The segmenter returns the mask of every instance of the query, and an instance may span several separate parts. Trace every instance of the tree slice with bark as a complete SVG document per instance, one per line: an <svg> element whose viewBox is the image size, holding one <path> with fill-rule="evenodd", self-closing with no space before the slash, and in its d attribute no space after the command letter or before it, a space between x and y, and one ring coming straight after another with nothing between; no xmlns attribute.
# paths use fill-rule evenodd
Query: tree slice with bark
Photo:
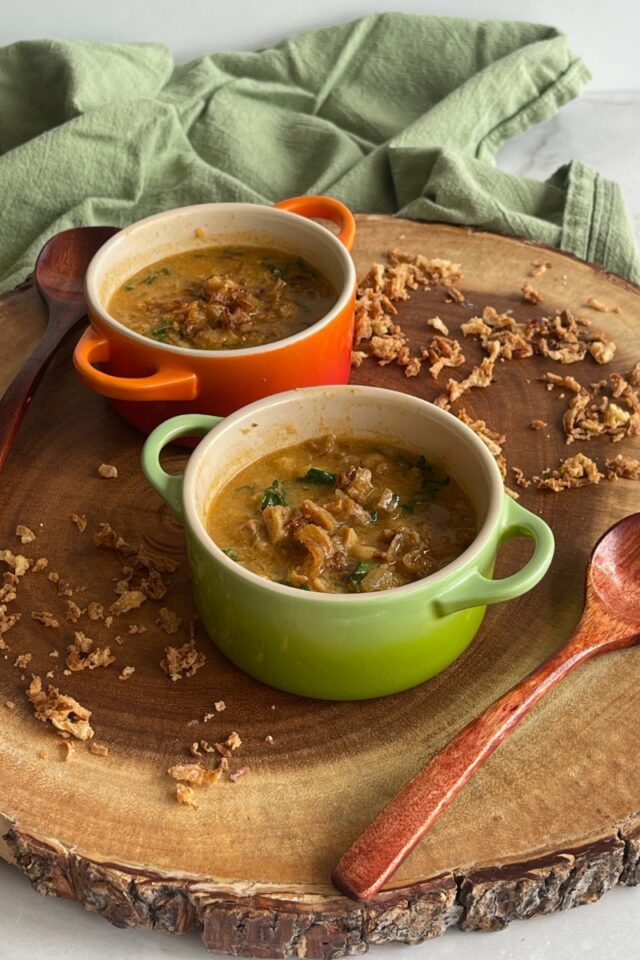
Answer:
<svg viewBox="0 0 640 960"><path fill-rule="evenodd" d="M637 884L640 871L640 772L636 759L640 650L629 650L586 665L541 703L469 784L372 905L362 906L341 896L330 886L331 869L352 841L409 777L461 727L556 648L572 630L581 609L584 568L592 544L613 521L638 509L639 483L623 479L556 494L522 489L522 502L548 520L558 540L552 571L529 596L491 609L475 642L449 670L412 691L376 701L346 704L309 701L271 690L240 673L198 632L195 644L208 658L196 674L173 683L159 667L165 645L183 643L193 611L182 534L139 471L140 436L76 379L70 364L72 341L61 348L34 400L1 477L0 547L49 560L48 570L23 576L14 608L23 611L23 620L4 636L11 650L0 662L0 854L23 870L40 893L74 898L114 923L178 932L200 926L207 947L237 956L326 958L364 952L368 945L397 940L414 944L458 924L465 930L498 929L513 920L593 901L616 883ZM463 302L452 302L440 286L400 303L398 318L416 354L436 332L426 321L438 315L461 342L468 362L435 383L426 370L409 379L401 366L365 360L352 379L435 399L451 373L460 380L482 356L477 342L460 337L459 324L489 305L526 320L565 306L607 331L619 346L613 363L599 368L592 359L564 367L541 357L497 363L493 385L469 392L458 405L506 436L506 460L530 476L580 450L596 459L637 452L637 440L612 444L605 438L566 447L560 422L567 403L537 380L548 369L588 384L613 371L626 372L640 359L640 291L588 264L534 244L461 228L361 215L354 255L360 276L391 247L461 263ZM81 610L91 600L112 603L120 566L115 554L95 548L90 535L107 521L123 536L180 561L167 596L122 616L111 630L83 619L71 624L48 571L70 581ZM96 741L109 747L109 756L98 756L78 742L66 762L55 730L36 719L24 692L32 674L54 671L51 682L91 711ZM176 805L169 766L190 762L189 745L197 740L222 741L235 729L244 741L233 762L251 769L242 779L195 790L198 809ZM28 284L0 299L0 327L9 346L0 359L0 390L9 382L44 327L43 306ZM65 651L77 629L95 636L117 656L112 666L63 674ZM505 546L496 573L505 575L528 556L526 544ZM160 606L169 606L184 622L177 636L168 636L157 624ZM31 609L59 613L58 631L30 619ZM543 304L524 302L520 288L528 282L542 294ZM14 534L18 523L32 528L37 540L23 546ZM119 478L105 481L96 471L101 463L117 465ZM168 461L180 469L187 454L174 448ZM71 513L88 516L84 534L70 519ZM25 652L33 655L26 669L12 665ZM605 314L586 305L589 297L610 308ZM129 623L147 626L146 633L128 634ZM529 280L537 261L552 266ZM136 668L127 681L117 679L127 664ZM547 421L548 429L530 430L532 419Z"/></svg>

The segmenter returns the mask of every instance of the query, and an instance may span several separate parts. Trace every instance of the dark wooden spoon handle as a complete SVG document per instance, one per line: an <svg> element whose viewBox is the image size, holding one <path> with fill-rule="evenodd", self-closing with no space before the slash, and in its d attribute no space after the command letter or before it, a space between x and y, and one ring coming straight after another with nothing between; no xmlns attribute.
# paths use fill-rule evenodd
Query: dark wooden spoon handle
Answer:
<svg viewBox="0 0 640 960"><path fill-rule="evenodd" d="M55 306L55 322L50 321L41 340L25 362L0 400L0 472L3 467L29 404L57 348L65 337L84 315L85 309L77 304L61 304Z"/></svg>
<svg viewBox="0 0 640 960"><path fill-rule="evenodd" d="M420 841L472 776L519 722L543 696L581 662L600 651L575 642L578 638L574 635L573 641L547 660L466 726L414 776L363 832L337 864L332 878L336 887L354 899L366 902L376 894Z"/></svg>

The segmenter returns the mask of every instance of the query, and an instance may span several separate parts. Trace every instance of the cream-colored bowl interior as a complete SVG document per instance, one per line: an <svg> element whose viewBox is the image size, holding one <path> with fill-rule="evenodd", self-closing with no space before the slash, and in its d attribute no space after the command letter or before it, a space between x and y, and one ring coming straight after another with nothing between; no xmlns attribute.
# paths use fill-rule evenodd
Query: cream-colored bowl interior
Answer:
<svg viewBox="0 0 640 960"><path fill-rule="evenodd" d="M184 503L191 527L209 550L213 543L206 532L205 519L212 501L237 472L269 453L327 433L393 443L440 465L455 478L472 502L478 522L478 536L462 557L468 557L470 551L479 551L494 530L499 520L504 495L502 479L494 460L479 438L454 416L427 402L395 391L359 386L302 388L256 402L227 418L205 437L191 457L184 477ZM459 558L445 569L452 570L463 558Z"/></svg>

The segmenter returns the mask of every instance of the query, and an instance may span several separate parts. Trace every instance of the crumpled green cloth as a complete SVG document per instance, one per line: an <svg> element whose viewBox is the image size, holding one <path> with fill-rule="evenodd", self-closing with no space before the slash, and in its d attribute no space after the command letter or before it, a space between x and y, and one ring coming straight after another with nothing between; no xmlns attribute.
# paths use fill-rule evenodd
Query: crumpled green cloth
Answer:
<svg viewBox="0 0 640 960"><path fill-rule="evenodd" d="M357 211L395 213L414 218L472 225L540 240L640 282L640 263L619 188L577 161L561 168L545 184L498 171L492 162L498 147L505 140L546 119L581 90L590 73L568 48L565 36L551 27L511 22L486 22L395 13L371 16L340 26L307 32L258 53L217 53L177 66L167 48L154 44L104 44L58 41L22 42L0 49L0 289L16 284L29 272L43 243L59 230L81 224L126 224L163 209L206 201L248 201L264 203L307 192L335 195Z"/></svg>

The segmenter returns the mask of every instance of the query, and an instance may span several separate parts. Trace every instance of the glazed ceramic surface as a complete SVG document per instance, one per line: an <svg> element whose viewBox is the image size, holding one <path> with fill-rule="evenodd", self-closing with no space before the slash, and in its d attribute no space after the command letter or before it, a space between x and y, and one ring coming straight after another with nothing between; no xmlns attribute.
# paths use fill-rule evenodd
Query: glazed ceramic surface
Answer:
<svg viewBox="0 0 640 960"><path fill-rule="evenodd" d="M336 200L323 197L298 197L272 207L252 204L204 204L160 213L125 228L104 245L92 261L87 272L85 290L91 325L75 348L74 363L82 380L92 389L110 398L119 413L145 432L172 415L188 412L227 414L255 400L294 387L349 381L356 279L354 265L349 253L355 234L355 223L349 210ZM161 258L189 249L236 243L270 246L304 257L333 284L338 297L335 305L320 321L294 336L257 347L232 350L197 350L160 343L135 332L112 318L105 307L114 291L134 272ZM310 218L328 218L340 227L337 236Z"/></svg>
<svg viewBox="0 0 640 960"><path fill-rule="evenodd" d="M479 629L487 604L513 598L531 589L546 572L553 554L553 536L546 523L507 497L496 462L476 435L454 416L418 398L388 390L357 386L338 386L290 391L250 405L226 419L188 415L161 424L149 437L142 452L144 473L185 526L195 599L205 627L217 646L238 666L264 683L305 696L330 699L360 699L385 695L411 687L440 672L459 656ZM207 534L204 522L212 498L238 471L269 452L327 433L387 441L432 459L453 475L472 501L478 520L478 535L468 550L441 571L407 586L377 593L325 594L299 590L264 579L229 559ZM506 579L491 580L497 550L503 541L525 535L536 541L533 555L523 569ZM167 475L158 462L163 446L185 435L204 435L182 477Z"/></svg>

